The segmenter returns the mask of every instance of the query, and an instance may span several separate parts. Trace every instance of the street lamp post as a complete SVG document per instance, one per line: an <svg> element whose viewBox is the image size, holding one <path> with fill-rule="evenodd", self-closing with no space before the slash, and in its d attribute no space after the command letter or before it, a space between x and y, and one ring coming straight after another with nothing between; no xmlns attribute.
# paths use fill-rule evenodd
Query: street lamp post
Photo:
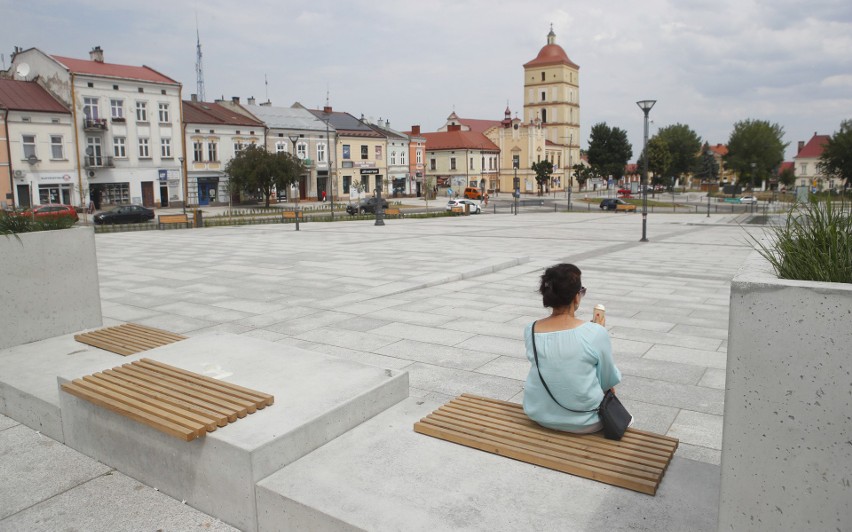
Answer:
<svg viewBox="0 0 852 532"><path fill-rule="evenodd" d="M646 235L647 219L647 185L648 163L648 155L647 150L649 126L648 118L650 111L656 102L656 100L643 100L636 102L644 114L644 134L643 163L642 186L643 191L642 214L642 235L641 242L649 242Z"/></svg>
<svg viewBox="0 0 852 532"><path fill-rule="evenodd" d="M375 226L384 226L384 211L382 203L382 193L383 183L381 178L378 178L375 190L376 194L375 215Z"/></svg>
<svg viewBox="0 0 852 532"><path fill-rule="evenodd" d="M520 182L517 176L517 170L518 166L516 163L514 166L513 190L514 204L514 215L518 215L519 206L520 188Z"/></svg>
<svg viewBox="0 0 852 532"><path fill-rule="evenodd" d="M332 160L330 152L331 150L331 145L329 135L329 121L327 117L325 120L326 130L326 159L328 171L327 184L327 188L330 188L331 214L331 220L334 221L334 179L332 176ZM335 143L335 153L336 151L336 141Z"/></svg>
<svg viewBox="0 0 852 532"><path fill-rule="evenodd" d="M300 190L300 186L301 176L298 176L296 186L296 197L295 220L295 230L300 231L299 220L301 214L299 208ZM290 135L288 136L291 141L293 145L293 156L297 158L297 142L300 138L299 135Z"/></svg>
<svg viewBox="0 0 852 532"><path fill-rule="evenodd" d="M181 168L181 181L185 181L186 179L184 163L185 159L183 156L178 158ZM186 196L186 192L184 193L183 210L183 214L186 215L186 203L187 199ZM187 188L181 187L185 190Z"/></svg>

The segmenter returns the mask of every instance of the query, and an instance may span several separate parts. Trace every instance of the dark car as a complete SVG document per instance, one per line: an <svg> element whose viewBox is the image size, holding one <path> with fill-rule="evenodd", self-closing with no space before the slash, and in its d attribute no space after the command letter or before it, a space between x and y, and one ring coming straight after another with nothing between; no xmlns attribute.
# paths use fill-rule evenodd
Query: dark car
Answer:
<svg viewBox="0 0 852 532"><path fill-rule="evenodd" d="M603 199L600 204L600 209L604 210L617 211L623 211L632 212L636 210L636 206L632 204L626 202L621 199Z"/></svg>
<svg viewBox="0 0 852 532"><path fill-rule="evenodd" d="M154 211L148 208L136 205L123 205L109 211L105 211L94 215L93 219L95 224L113 224L136 223L147 222L154 219Z"/></svg>
<svg viewBox="0 0 852 532"><path fill-rule="evenodd" d="M376 213L377 198L370 198L363 200L357 205L352 204L347 205L346 210L350 215L372 213ZM382 202L382 209L388 209L388 203L383 197Z"/></svg>

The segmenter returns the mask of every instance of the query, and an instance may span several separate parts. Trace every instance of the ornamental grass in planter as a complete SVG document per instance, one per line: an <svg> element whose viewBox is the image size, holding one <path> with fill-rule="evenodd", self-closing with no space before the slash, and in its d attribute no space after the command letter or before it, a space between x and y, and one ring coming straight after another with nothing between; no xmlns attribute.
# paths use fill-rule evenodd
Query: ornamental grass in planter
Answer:
<svg viewBox="0 0 852 532"><path fill-rule="evenodd" d="M785 221L766 230L766 240L750 237L756 250L770 263L779 279L845 283L852 283L852 212L850 204L827 200L822 202L812 197L808 202L792 206Z"/></svg>
<svg viewBox="0 0 852 532"><path fill-rule="evenodd" d="M12 235L20 233L66 229L72 227L77 222L69 217L64 217L36 219L23 215L15 213L6 213L0 212L0 234L5 235Z"/></svg>

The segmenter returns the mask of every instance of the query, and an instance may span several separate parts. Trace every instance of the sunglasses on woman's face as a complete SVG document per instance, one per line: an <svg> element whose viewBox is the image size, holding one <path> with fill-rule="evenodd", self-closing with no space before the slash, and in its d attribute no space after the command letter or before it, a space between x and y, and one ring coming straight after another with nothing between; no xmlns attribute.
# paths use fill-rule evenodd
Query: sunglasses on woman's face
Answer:
<svg viewBox="0 0 852 532"><path fill-rule="evenodd" d="M580 291L579 292L579 296L580 294L581 298L585 296L587 291L588 290L584 287L581 287Z"/></svg>

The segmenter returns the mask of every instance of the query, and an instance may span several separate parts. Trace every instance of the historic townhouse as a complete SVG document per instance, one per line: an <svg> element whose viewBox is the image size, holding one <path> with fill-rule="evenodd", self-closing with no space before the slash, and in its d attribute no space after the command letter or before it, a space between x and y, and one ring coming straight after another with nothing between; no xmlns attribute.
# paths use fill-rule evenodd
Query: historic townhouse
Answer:
<svg viewBox="0 0 852 532"><path fill-rule="evenodd" d="M229 194L229 177L225 172L226 164L246 146L252 144L263 145L264 133L264 124L258 120L237 112L218 103L199 102L194 93L189 101L183 101L184 133L188 156L186 160L186 196L190 205L208 205L228 202Z"/></svg>
<svg viewBox="0 0 852 532"><path fill-rule="evenodd" d="M521 193L532 193L538 189L532 164L547 159L553 163L554 169L548 189L563 189L565 170L561 163L563 151L548 143L545 138L545 132L540 123L523 124L519 118L510 118L510 111L508 107L504 114L504 120L498 123L500 125L487 129L486 136L500 149L499 176L496 191L513 191L513 179L518 176Z"/></svg>
<svg viewBox="0 0 852 532"><path fill-rule="evenodd" d="M485 188L492 180L490 176L497 174L497 161L500 149L481 132L463 128L453 112L441 131L421 134L426 140L427 177L433 178L438 188L448 187L459 193L466 187Z"/></svg>
<svg viewBox="0 0 852 532"><path fill-rule="evenodd" d="M414 185L414 193L418 198L425 194L428 190L425 179L425 162L426 140L422 135L420 129L420 125L413 125L411 131L407 132L409 139L409 175L412 176Z"/></svg>
<svg viewBox="0 0 852 532"><path fill-rule="evenodd" d="M389 121L383 122L379 119L378 124L368 124L376 131L385 136L387 144L386 154L387 162L387 176L385 192L393 196L404 195L409 195L413 193L413 178L408 164L409 150L409 137L405 134L390 128Z"/></svg>
<svg viewBox="0 0 852 532"><path fill-rule="evenodd" d="M321 121L298 103L290 107L273 106L270 102L257 104L255 98L249 98L247 104L240 106L243 110L264 123L266 130L266 149L274 153L283 152L294 153L303 162L307 173L300 178L298 189L300 199L321 199L324 191L328 198L332 198L332 186L336 195L340 194L339 184L334 184L331 178L334 174L330 159L330 151L334 143L334 128ZM296 186L285 194L289 198L295 198Z"/></svg>
<svg viewBox="0 0 852 532"><path fill-rule="evenodd" d="M37 83L4 79L0 79L0 204L3 208L20 207L49 203L80 205L80 182L76 167L73 139L74 131L70 111Z"/></svg>
<svg viewBox="0 0 852 532"><path fill-rule="evenodd" d="M829 135L820 135L815 132L811 139L806 144L803 140L798 142L798 152L794 159L794 170L796 178L795 187L808 187L814 191L821 190L825 188L832 189L835 185L842 186L842 181L838 181L828 178L819 170L818 165L821 156L830 137Z"/></svg>
<svg viewBox="0 0 852 532"><path fill-rule="evenodd" d="M337 142L334 159L338 162L337 166L340 183L340 195L353 199L361 195L371 195L380 187L385 195L389 190L387 183L387 166L385 154L387 150L387 138L369 126L362 117L360 120L345 112L334 111L330 105L320 110L308 110L322 122L327 121L336 132Z"/></svg>
<svg viewBox="0 0 852 532"><path fill-rule="evenodd" d="M480 175L475 183L469 183L463 186L474 186L481 189L498 191L501 189L498 177L500 170L499 154L488 151L479 154L480 160L471 166L478 169ZM461 118L453 111L447 119L444 125L438 128L438 132L446 132L457 129L462 132L470 132L488 137L487 132L501 125L500 121L489 120Z"/></svg>
<svg viewBox="0 0 852 532"><path fill-rule="evenodd" d="M96 206L134 203L151 207L180 204L184 202L180 160L183 156L181 130L181 84L149 67L106 63L101 47L94 47L88 60L46 54L36 48L15 52L11 68L18 72L26 64L27 80L35 79L70 108L74 125L75 149L83 194L91 198Z"/></svg>

